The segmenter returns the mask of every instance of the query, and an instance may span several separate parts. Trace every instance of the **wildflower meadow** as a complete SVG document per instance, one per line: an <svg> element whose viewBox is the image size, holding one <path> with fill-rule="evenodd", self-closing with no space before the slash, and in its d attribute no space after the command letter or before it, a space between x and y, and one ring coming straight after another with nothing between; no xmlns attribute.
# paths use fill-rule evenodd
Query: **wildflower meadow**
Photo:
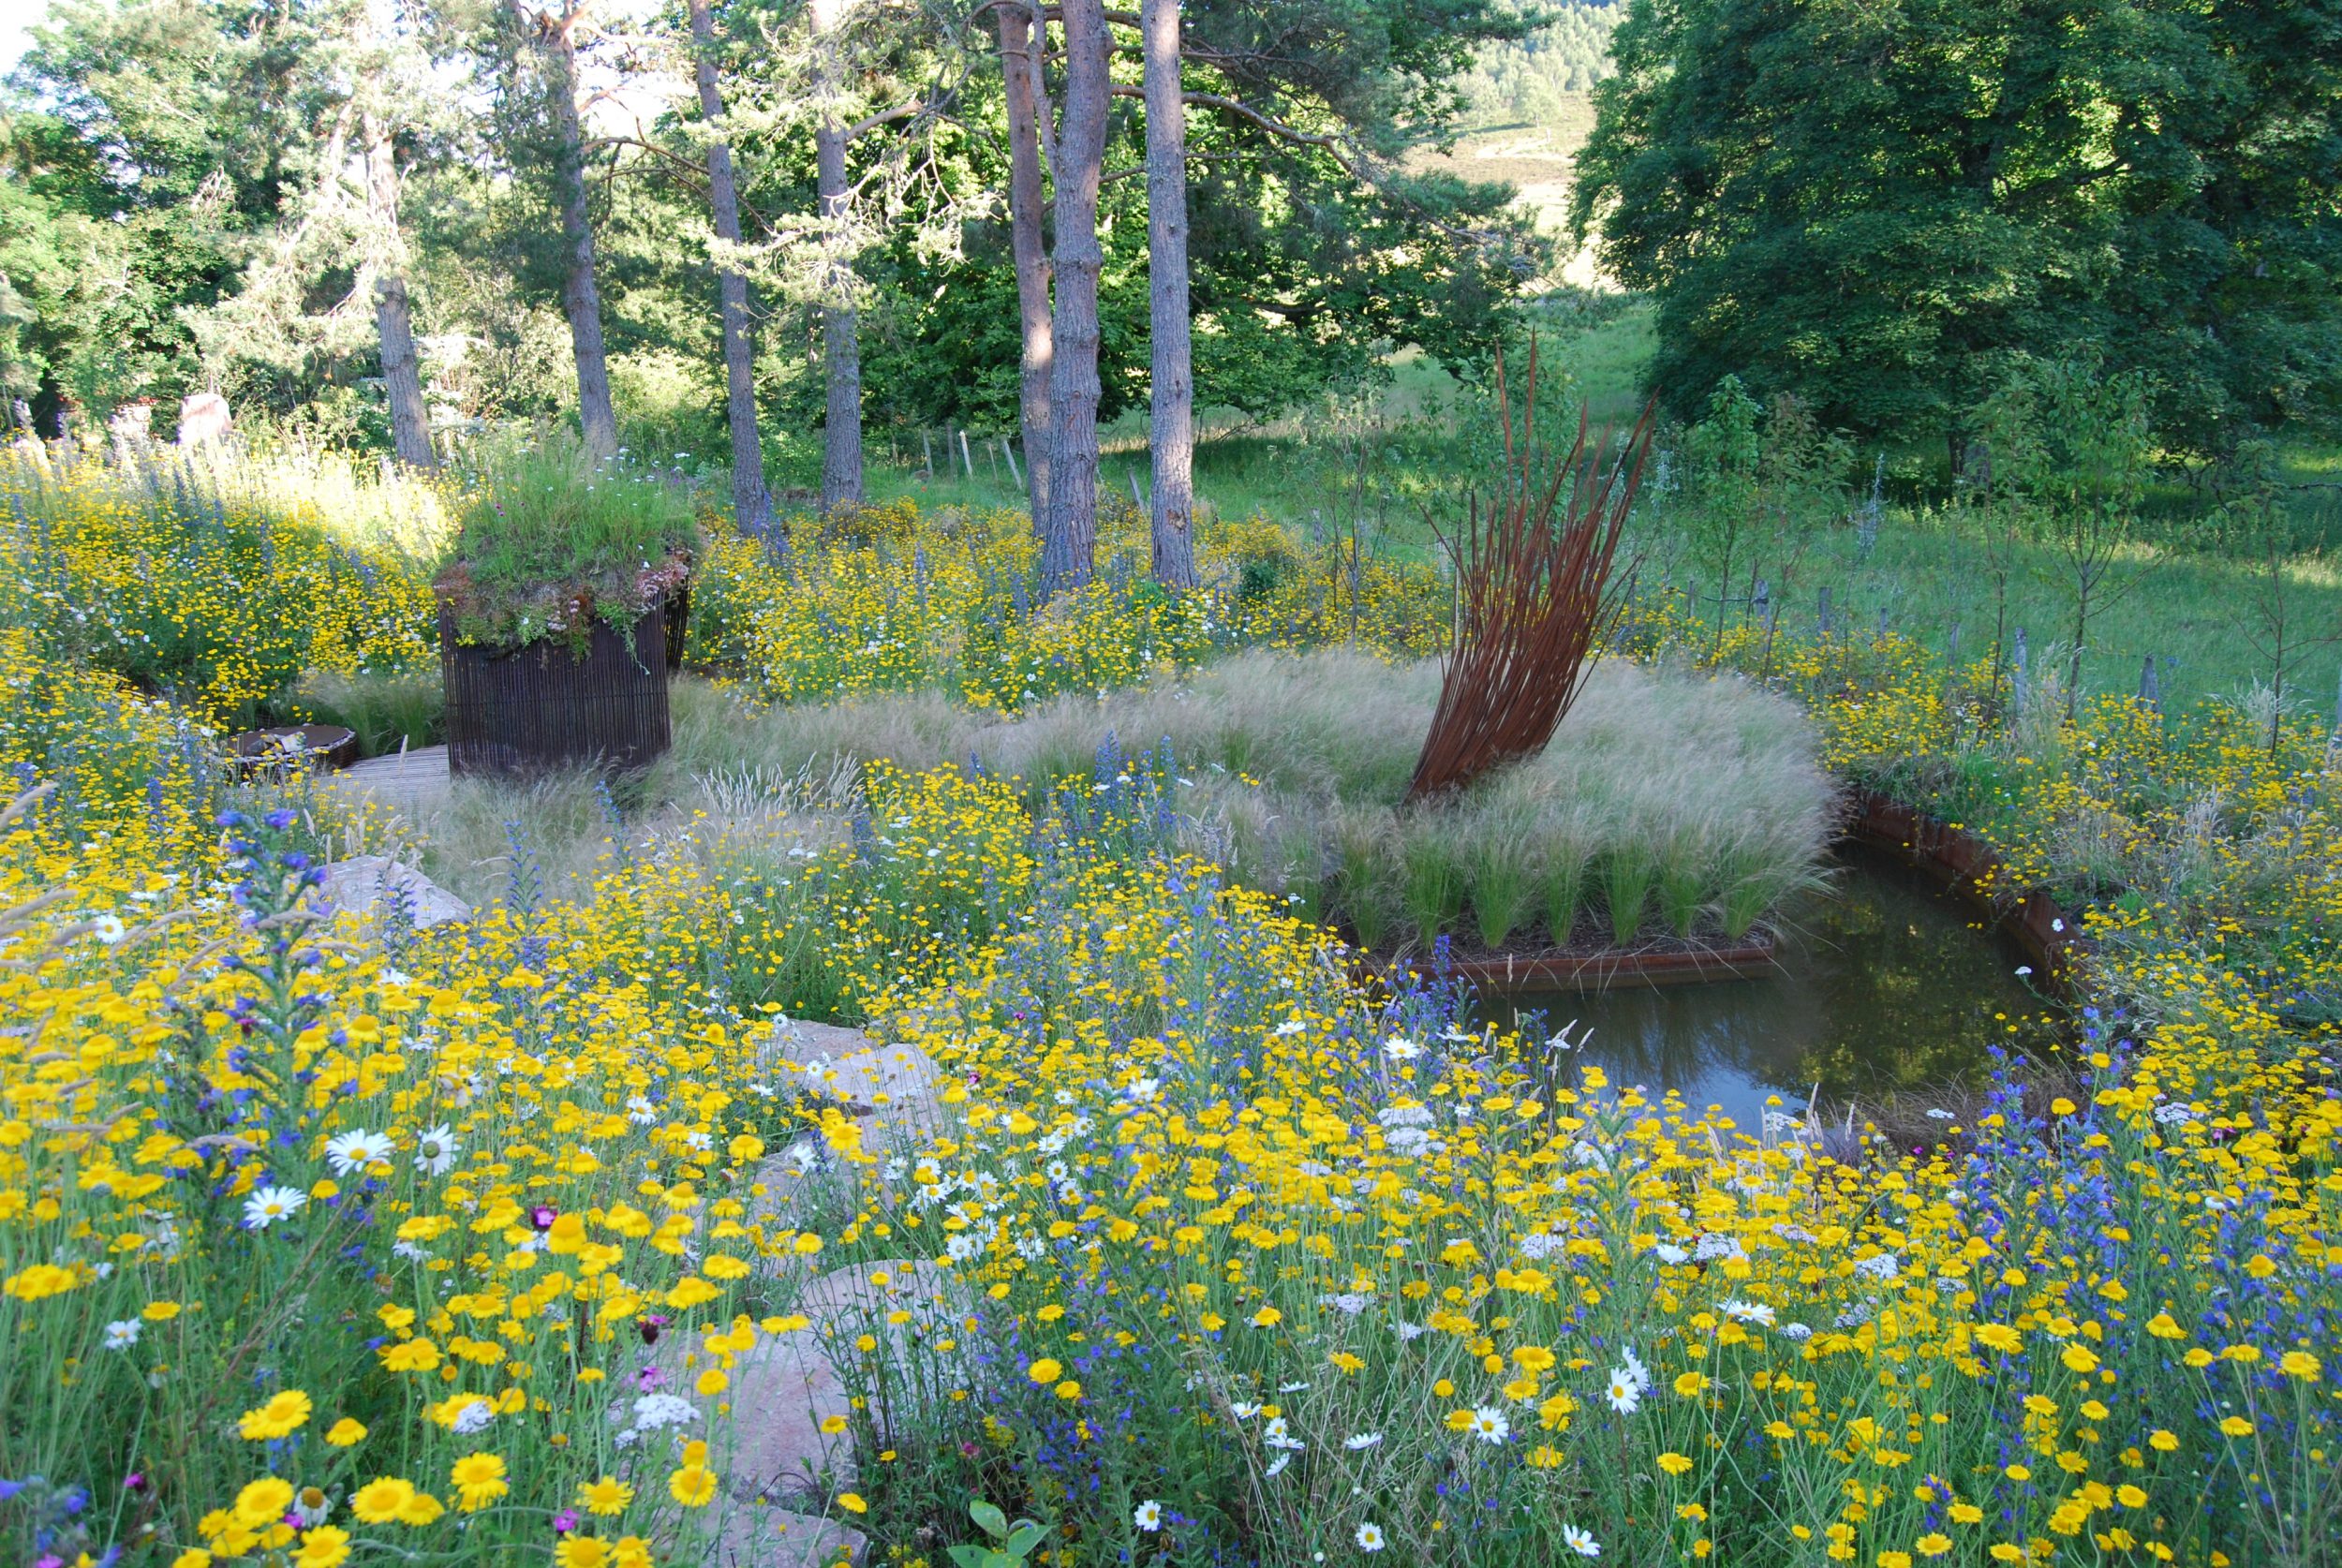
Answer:
<svg viewBox="0 0 2342 1568"><path fill-rule="evenodd" d="M1977 1105L1930 1146L1830 1146L1799 1105L1750 1125L1608 1080L1570 1041L1469 1028L1452 985L1364 977L1340 938L1180 848L1176 762L1134 749L1042 792L968 766L863 771L828 803L849 830L794 844L713 821L633 847L577 899L512 897L430 930L322 909L325 862L369 808L307 784L232 775L210 725L255 689L194 655L177 687L36 598L7 629L10 804L0 836L0 1531L29 1561L335 1564L374 1560L600 1564L764 1560L776 1520L834 1519L867 1536L872 1562L941 1561L997 1508L1033 1521L1020 1549L1046 1562L2041 1562L2325 1563L2342 1529L2335 1368L2342 1103L2333 1082L2337 752L2322 723L2263 732L2217 702L2172 714L2112 699L2011 730L1984 671L1886 637L1725 638L1651 594L1619 624L1613 656L1772 686L1805 706L1831 769L1983 836L2010 886L2057 885L2084 927L2068 1059L2003 1059ZM1003 525L895 508L863 537L801 540L792 567L719 532L696 580L692 638L752 701L809 702L900 683L997 712L1054 690L1171 682L1233 645L1345 643L1401 655L1438 636L1436 579L1381 567L1353 605L1338 565L1307 555L1187 597L1110 578L1069 603L1037 604L974 543ZM299 515L177 523L259 535L263 555L149 549L168 492L126 513L118 479L19 472L10 575L154 584L158 604L252 599L267 561L359 560ZM772 1393L751 1371L790 1339L821 1339L848 1385L841 1464L781 1494L739 1483ZM841 1016L936 1063L941 1091L918 1114L842 1110L778 1018ZM415 658L424 625L305 621L301 578L265 590L285 639L329 660ZM846 1269L898 1276L913 1305L859 1318L799 1309Z"/></svg>

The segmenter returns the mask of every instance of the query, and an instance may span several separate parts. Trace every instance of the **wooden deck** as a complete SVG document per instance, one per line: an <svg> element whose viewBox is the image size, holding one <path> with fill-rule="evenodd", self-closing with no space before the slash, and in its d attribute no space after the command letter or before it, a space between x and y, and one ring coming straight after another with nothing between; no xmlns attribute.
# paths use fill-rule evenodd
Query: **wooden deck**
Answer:
<svg viewBox="0 0 2342 1568"><path fill-rule="evenodd" d="M432 802L447 793L450 777L447 747L436 746L361 761L328 777L332 788L357 791L388 806L422 806Z"/></svg>

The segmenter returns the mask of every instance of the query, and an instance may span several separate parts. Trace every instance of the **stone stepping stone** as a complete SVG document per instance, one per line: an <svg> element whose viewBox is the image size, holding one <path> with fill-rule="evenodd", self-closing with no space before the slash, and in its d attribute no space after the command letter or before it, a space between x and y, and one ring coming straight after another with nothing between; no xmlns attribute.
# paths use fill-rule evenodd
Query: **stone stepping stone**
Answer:
<svg viewBox="0 0 2342 1568"><path fill-rule="evenodd" d="M967 1305L957 1277L926 1260L884 1260L835 1270L809 1282L794 1309L812 1320L811 1326L786 1335L763 1337L733 1368L733 1431L726 1489L741 1501L795 1495L825 1482L841 1488L853 1481L854 1466L850 1432L823 1433L826 1418L853 1416L849 1387L831 1359L832 1344L850 1347L858 1335L872 1335L900 1368L917 1345L964 1339ZM958 1364L952 1354L921 1349L918 1368L905 1368L897 1386L912 1386L919 1371Z"/></svg>
<svg viewBox="0 0 2342 1568"><path fill-rule="evenodd" d="M703 1560L706 1568L831 1568L843 1563L858 1568L867 1560L867 1539L863 1533L835 1520L799 1514L760 1502L734 1502L726 1509L717 1535Z"/></svg>
<svg viewBox="0 0 2342 1568"><path fill-rule="evenodd" d="M781 1019L773 1026L772 1049L809 1097L831 1100L863 1121L865 1151L882 1155L910 1151L921 1134L942 1129L945 1110L937 1094L944 1082L941 1070L922 1049L907 1044L876 1045L860 1030L807 1021ZM763 1162L757 1178L768 1189L754 1218L768 1226L802 1223L801 1215L824 1202L852 1203L855 1170L828 1152L820 1134L808 1131Z"/></svg>
<svg viewBox="0 0 2342 1568"><path fill-rule="evenodd" d="M900 1127L932 1125L944 1075L924 1049L906 1043L877 1044L860 1029L780 1017L773 1025L771 1045L776 1055L795 1070L801 1087L809 1093L826 1096L865 1116L880 1116L884 1123Z"/></svg>
<svg viewBox="0 0 2342 1568"><path fill-rule="evenodd" d="M396 902L405 901L417 929L447 923L470 921L473 908L412 867L380 855L360 855L329 864L325 868L325 881L318 895L319 908L328 913L345 910L371 918L386 918Z"/></svg>

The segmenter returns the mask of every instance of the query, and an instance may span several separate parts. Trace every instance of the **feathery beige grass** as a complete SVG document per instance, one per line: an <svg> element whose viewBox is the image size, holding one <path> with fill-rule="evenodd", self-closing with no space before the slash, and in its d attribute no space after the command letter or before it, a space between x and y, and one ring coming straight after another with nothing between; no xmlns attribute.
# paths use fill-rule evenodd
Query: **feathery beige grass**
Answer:
<svg viewBox="0 0 2342 1568"><path fill-rule="evenodd" d="M1173 837L1245 883L1285 896L1304 917L1342 922L1368 947L1426 944L1444 932L1490 949L1746 937L1792 894L1815 883L1833 823L1835 797L1801 710L1739 678L1603 661L1548 750L1446 801L1411 808L1401 804L1439 688L1435 662L1394 666L1339 649L1302 655L1253 652L1222 661L1185 680L1093 700L1062 696L1011 722L969 711L934 693L862 698L826 706L755 707L704 680L679 679L674 691L674 747L645 776L611 786L580 770L520 785L462 779L417 828L412 852L435 879L473 902L582 896L613 865L647 853L784 856L837 839L857 803L860 766L882 758L911 770L949 763L1020 779L1037 815L1046 814L1062 779L1089 777L1109 734L1125 758L1148 754L1175 812Z"/></svg>
<svg viewBox="0 0 2342 1568"><path fill-rule="evenodd" d="M1182 838L1243 881L1288 896L1309 917L1341 919L1371 947L1461 930L1484 946L1746 935L1790 894L1816 881L1836 806L1807 721L1794 704L1736 678L1603 661L1548 751L1445 803L1415 809L1400 806L1439 687L1435 662L1394 666L1338 649L1304 655L1250 653L1217 663L1180 683L1119 692L1103 701L1062 696L1011 722L971 713L934 694L860 699L824 707L782 707L753 713L720 690L691 682L677 688L675 747L650 779L653 796L674 799L688 780L718 777L827 777L878 757L912 770L949 762L1022 778L1037 809L1059 779L1089 774L1109 732L1125 755L1151 752L1172 777Z"/></svg>

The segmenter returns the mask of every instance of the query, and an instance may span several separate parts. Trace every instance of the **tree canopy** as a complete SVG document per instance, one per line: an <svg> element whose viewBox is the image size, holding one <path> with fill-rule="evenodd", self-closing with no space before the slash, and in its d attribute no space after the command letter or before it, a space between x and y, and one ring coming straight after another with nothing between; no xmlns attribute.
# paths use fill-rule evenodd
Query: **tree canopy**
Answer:
<svg viewBox="0 0 2342 1568"><path fill-rule="evenodd" d="M1597 88L1598 123L1581 159L1573 216L1620 280L1658 298L1657 391L1674 410L1694 410L1725 375L1739 374L1757 394L1795 392L1831 423L1867 433L1935 431L1953 438L2019 356L2095 352L2110 372L2145 374L2158 437L2172 449L2214 453L2275 425L2336 429L2342 409L2342 3L2320 0L2273 6L2218 0L1635 0L1611 39L1617 74Z"/></svg>

